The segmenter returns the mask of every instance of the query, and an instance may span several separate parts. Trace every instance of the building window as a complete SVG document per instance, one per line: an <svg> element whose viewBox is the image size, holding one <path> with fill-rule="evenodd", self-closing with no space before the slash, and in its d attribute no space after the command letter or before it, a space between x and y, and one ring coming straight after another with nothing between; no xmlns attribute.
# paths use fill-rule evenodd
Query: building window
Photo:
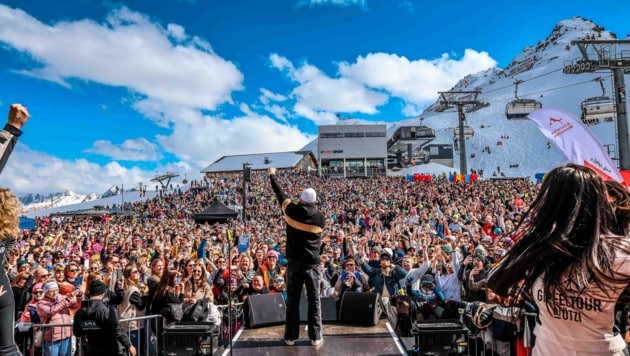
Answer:
<svg viewBox="0 0 630 356"><path fill-rule="evenodd" d="M385 137L385 132L366 132L365 135L365 137Z"/></svg>
<svg viewBox="0 0 630 356"><path fill-rule="evenodd" d="M344 134L342 133L320 133L319 136L321 138L343 138L344 136Z"/></svg>
<svg viewBox="0 0 630 356"><path fill-rule="evenodd" d="M345 132L345 137L348 138L361 138L365 137L365 133L361 132L347 132L346 134Z"/></svg>

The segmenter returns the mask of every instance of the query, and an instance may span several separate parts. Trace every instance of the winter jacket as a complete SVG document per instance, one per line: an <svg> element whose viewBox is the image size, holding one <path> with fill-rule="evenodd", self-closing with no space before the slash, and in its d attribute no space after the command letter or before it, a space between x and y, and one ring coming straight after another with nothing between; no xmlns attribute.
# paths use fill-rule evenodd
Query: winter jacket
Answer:
<svg viewBox="0 0 630 356"><path fill-rule="evenodd" d="M127 355L127 351L131 345L129 338L121 326L115 308L101 300L90 300L85 302L84 307L79 310L75 316L73 324L73 330L76 336L86 336L87 340L87 355Z"/></svg>
<svg viewBox="0 0 630 356"><path fill-rule="evenodd" d="M147 297L143 297L138 287L134 286L130 286L124 294L123 302L117 306L120 319L129 319L144 316L144 311L146 307ZM144 321L131 321L123 324L122 326L126 332L144 328Z"/></svg>
<svg viewBox="0 0 630 356"><path fill-rule="evenodd" d="M361 266L363 271L366 273L373 282L374 292L383 295L383 289L385 285L390 296L394 296L398 294L399 282L402 279L407 275L407 271L403 268L397 265L392 266L389 276L384 275L381 269L372 267L367 262L363 262Z"/></svg>
<svg viewBox="0 0 630 356"><path fill-rule="evenodd" d="M72 309L78 309L80 306L80 300L77 298L75 303L70 303L69 299L62 295L58 294L56 298L52 299L45 297L37 303L37 313L42 323L51 324L72 324ZM44 332L43 339L46 341L57 341L72 337L72 326L65 326L63 327L50 327L44 328Z"/></svg>

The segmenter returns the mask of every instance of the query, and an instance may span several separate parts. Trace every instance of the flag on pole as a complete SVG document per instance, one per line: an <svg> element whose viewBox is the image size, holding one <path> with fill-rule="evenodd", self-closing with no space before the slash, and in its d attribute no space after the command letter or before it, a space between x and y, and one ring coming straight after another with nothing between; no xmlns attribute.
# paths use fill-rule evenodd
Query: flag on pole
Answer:
<svg viewBox="0 0 630 356"><path fill-rule="evenodd" d="M603 178L607 180L614 180L621 183L624 182L623 178L597 138L592 133L580 120L572 114L563 110L551 108L544 108L535 111L529 114L528 118L534 121L538 126L541 132L555 144L563 153L570 162L586 166L594 170Z"/></svg>

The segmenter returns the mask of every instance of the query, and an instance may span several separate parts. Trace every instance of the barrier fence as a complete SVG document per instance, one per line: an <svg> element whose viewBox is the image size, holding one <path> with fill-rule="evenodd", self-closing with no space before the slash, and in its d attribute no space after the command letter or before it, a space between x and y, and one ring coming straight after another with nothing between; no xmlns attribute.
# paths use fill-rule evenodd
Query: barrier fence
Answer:
<svg viewBox="0 0 630 356"><path fill-rule="evenodd" d="M119 322L128 335L131 342L136 348L138 355L158 356L163 346L163 336L155 333L158 328L159 323L163 323L163 317L159 315L149 315L119 320ZM52 348L62 347L59 342L52 345L46 345L42 339L42 335L46 330L53 329L54 333L58 327L62 331L72 327L71 323L63 324L19 324L19 329L24 331L16 333L16 341L21 351L24 356L35 356L44 354L43 350L45 346ZM228 305L217 306L220 313L217 334L218 345L213 345L212 348L224 347L228 345L234 335L245 322L244 303L236 303L231 306L233 313L227 313ZM87 356L87 341L83 338L78 338L70 333L65 339L69 338L68 347L72 348L71 354L77 356Z"/></svg>

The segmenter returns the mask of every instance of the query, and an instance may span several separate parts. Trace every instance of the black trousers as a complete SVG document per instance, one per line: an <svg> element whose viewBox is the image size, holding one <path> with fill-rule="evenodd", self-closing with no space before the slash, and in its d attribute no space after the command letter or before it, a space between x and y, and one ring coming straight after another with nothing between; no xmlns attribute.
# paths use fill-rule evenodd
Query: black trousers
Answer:
<svg viewBox="0 0 630 356"><path fill-rule="evenodd" d="M286 319L284 337L285 340L295 340L299 339L299 329L300 325L299 306L303 287L305 285L308 304L308 335L310 340L317 340L322 338L322 327L320 297L320 279L319 264L308 265L295 261L289 261L286 272L287 282Z"/></svg>

